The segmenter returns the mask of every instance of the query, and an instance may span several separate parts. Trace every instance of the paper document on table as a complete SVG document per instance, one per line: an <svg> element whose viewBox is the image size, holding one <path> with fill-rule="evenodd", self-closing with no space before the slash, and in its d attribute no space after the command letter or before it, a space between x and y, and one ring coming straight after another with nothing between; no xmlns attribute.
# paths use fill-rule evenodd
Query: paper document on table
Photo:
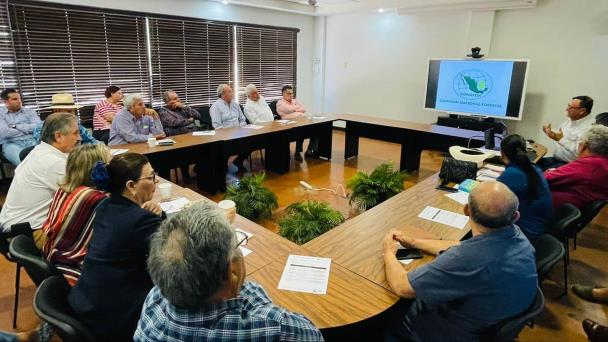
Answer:
<svg viewBox="0 0 608 342"><path fill-rule="evenodd" d="M245 247L241 246L239 246L240 249L242 253L243 257L245 257L253 252L249 249Z"/></svg>
<svg viewBox="0 0 608 342"><path fill-rule="evenodd" d="M110 150L112 155L114 156L125 153L129 150L127 149L112 149Z"/></svg>
<svg viewBox="0 0 608 342"><path fill-rule="evenodd" d="M459 203L464 205L468 203L469 193L463 191L459 191L457 192L444 195L449 198L458 202Z"/></svg>
<svg viewBox="0 0 608 342"><path fill-rule="evenodd" d="M280 120L276 120L276 122L282 124L286 125L289 124L296 123L296 121L291 120L287 120L284 119Z"/></svg>
<svg viewBox="0 0 608 342"><path fill-rule="evenodd" d="M316 120L321 120L326 119L326 116L312 116L311 119Z"/></svg>
<svg viewBox="0 0 608 342"><path fill-rule="evenodd" d="M464 215L459 214L449 211L427 206L418 216L418 217L436 222L454 227L454 228L463 229L468 221L468 217Z"/></svg>
<svg viewBox="0 0 608 342"><path fill-rule="evenodd" d="M169 201L160 203L160 206L162 209L166 214L170 214L175 213L181 211L186 204L190 202L189 200L183 197L181 197L174 200Z"/></svg>
<svg viewBox="0 0 608 342"><path fill-rule="evenodd" d="M192 135L195 136L211 136L215 135L215 130L211 130L209 131L194 131Z"/></svg>
<svg viewBox="0 0 608 342"><path fill-rule="evenodd" d="M331 263L331 259L327 258L293 255L289 256L277 289L318 294L326 294L329 277Z"/></svg>
<svg viewBox="0 0 608 342"><path fill-rule="evenodd" d="M264 127L265 126L250 124L243 126L243 128L254 129L260 129Z"/></svg>

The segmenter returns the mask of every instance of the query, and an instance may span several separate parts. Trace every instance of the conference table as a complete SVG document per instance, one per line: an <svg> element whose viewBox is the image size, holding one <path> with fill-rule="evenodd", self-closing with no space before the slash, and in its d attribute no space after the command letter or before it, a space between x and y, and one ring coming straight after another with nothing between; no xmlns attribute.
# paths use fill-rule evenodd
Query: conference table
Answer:
<svg viewBox="0 0 608 342"><path fill-rule="evenodd" d="M169 137L176 142L172 145L149 147L147 142L110 146L114 149L125 149L129 151L146 155L155 169L166 175L168 170L192 164L196 164L197 184L199 188L211 194L226 191L227 158L232 155L249 152L261 149L265 149L265 169L280 174L288 172L290 164L290 153L289 144L296 140L314 137L319 139L318 154L320 158L330 160L331 156L333 124L334 118L324 117L302 117L290 120L288 124L277 121L239 127L222 128L215 130L212 135L196 135L189 133Z"/></svg>
<svg viewBox="0 0 608 342"><path fill-rule="evenodd" d="M369 116L346 114L339 114L334 118L345 122L345 143L344 156L345 160L358 156L359 138L361 137L401 144L400 170L407 171L414 171L419 169L421 152L425 150L434 150L447 151L450 146L457 145L469 147L479 147L484 145L484 136L483 132L465 129L429 124L402 121ZM541 144L532 144L537 155L536 160L540 159L548 150ZM495 145L500 147L500 136L495 136Z"/></svg>

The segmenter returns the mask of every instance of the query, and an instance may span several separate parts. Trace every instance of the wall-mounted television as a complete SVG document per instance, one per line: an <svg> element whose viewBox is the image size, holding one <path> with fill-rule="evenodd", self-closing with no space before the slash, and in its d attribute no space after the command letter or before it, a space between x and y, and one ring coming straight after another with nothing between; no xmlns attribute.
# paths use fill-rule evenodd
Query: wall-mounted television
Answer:
<svg viewBox="0 0 608 342"><path fill-rule="evenodd" d="M429 59L425 104L425 109L453 114L473 116L490 117L505 119L521 120L524 102L529 60L456 59Z"/></svg>

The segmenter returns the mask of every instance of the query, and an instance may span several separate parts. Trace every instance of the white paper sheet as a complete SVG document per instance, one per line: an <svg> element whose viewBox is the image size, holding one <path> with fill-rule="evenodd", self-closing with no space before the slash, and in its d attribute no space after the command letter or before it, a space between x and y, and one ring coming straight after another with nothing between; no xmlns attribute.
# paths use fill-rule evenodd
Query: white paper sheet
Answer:
<svg viewBox="0 0 608 342"><path fill-rule="evenodd" d="M183 197L181 197L174 200L163 202L160 203L160 205L163 210L166 214L170 214L175 213L181 211L186 204L190 202L189 200Z"/></svg>
<svg viewBox="0 0 608 342"><path fill-rule="evenodd" d="M125 153L129 150L127 149L112 149L110 150L112 155L114 156Z"/></svg>
<svg viewBox="0 0 608 342"><path fill-rule="evenodd" d="M331 259L327 258L313 257L307 256L289 255L289 256L277 289L317 294L326 294L331 264Z"/></svg>
<svg viewBox="0 0 608 342"><path fill-rule="evenodd" d="M254 235L254 234L243 230L239 228L235 228L235 230L240 232L246 235L248 239L251 239Z"/></svg>
<svg viewBox="0 0 608 342"><path fill-rule="evenodd" d="M463 191L459 191L455 193L446 194L445 196L451 199L456 201L461 204L464 205L468 203L469 193Z"/></svg>
<svg viewBox="0 0 608 342"><path fill-rule="evenodd" d="M316 120L321 120L326 119L326 116L312 116L311 119Z"/></svg>
<svg viewBox="0 0 608 342"><path fill-rule="evenodd" d="M254 129L260 129L264 127L265 126L256 125L252 124L248 124L248 125L243 126L243 128Z"/></svg>
<svg viewBox="0 0 608 342"><path fill-rule="evenodd" d="M463 229L468 221L468 217L464 215L455 213L450 211L440 209L428 206L418 215L418 217L436 222L460 229Z"/></svg>
<svg viewBox="0 0 608 342"><path fill-rule="evenodd" d="M249 249L245 247L241 246L239 246L240 249L242 253L243 257L245 257L253 252Z"/></svg>
<svg viewBox="0 0 608 342"><path fill-rule="evenodd" d="M297 121L289 120L281 119L283 120L276 120L278 123L286 125L289 124L295 123Z"/></svg>
<svg viewBox="0 0 608 342"><path fill-rule="evenodd" d="M211 130L209 131L195 131L191 134L194 136L211 136L215 135L215 130Z"/></svg>

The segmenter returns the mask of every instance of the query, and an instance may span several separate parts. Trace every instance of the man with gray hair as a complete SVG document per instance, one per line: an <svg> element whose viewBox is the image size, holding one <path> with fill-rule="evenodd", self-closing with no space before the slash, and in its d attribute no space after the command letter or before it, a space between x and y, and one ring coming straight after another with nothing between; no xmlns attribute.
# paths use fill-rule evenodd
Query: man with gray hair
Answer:
<svg viewBox="0 0 608 342"><path fill-rule="evenodd" d="M183 134L191 132L196 129L209 130L213 129L210 116L208 114L204 116L194 108L185 105L175 91L171 90L166 90L162 95L165 106L161 107L159 111L159 116L165 132L168 136Z"/></svg>
<svg viewBox="0 0 608 342"><path fill-rule="evenodd" d="M514 224L519 217L517 196L505 185L499 182L492 181L482 183L471 191L468 204L464 208L464 212L470 219L472 238L462 241L431 240L414 238L398 231L389 231L384 240L384 255L386 279L394 292L402 298L415 299L410 308L404 312L399 324L390 327L387 340L432 341L444 340L448 337L455 337L464 341L477 341L497 323L506 318L512 317L526 310L532 304L537 292L537 278L534 249L520 229ZM437 256L433 261L407 272L395 256L399 244L407 248L415 248Z"/></svg>
<svg viewBox="0 0 608 342"><path fill-rule="evenodd" d="M212 124L215 129L234 127L246 125L246 120L238 103L233 98L233 89L227 84L220 84L217 89L218 98L212 105L210 109L210 115L212 120ZM234 159L233 163L237 168L239 172L245 171L243 164L249 153L249 151L243 151Z"/></svg>
<svg viewBox="0 0 608 342"><path fill-rule="evenodd" d="M271 122L274 120L274 116L269 106L266 102L264 98L260 95L255 85L254 84L250 84L246 86L245 90L247 97L246 103L244 107L244 113L248 121L253 124L257 124L265 122Z"/></svg>
<svg viewBox="0 0 608 342"><path fill-rule="evenodd" d="M601 125L594 125L584 133L578 147L578 159L558 168L546 171L545 175L552 193L554 207L558 208L566 203L570 203L579 208L582 209L593 201L608 199L608 127Z"/></svg>
<svg viewBox="0 0 608 342"><path fill-rule="evenodd" d="M223 212L208 202L197 202L166 220L151 240L148 269L155 286L147 296L134 337L134 341L165 341L169 339L175 341L323 341L322 336L310 321L301 314L293 313L272 304L271 300L260 285L245 281L246 270L240 246L247 243L246 234L240 234L231 227Z"/></svg>
<svg viewBox="0 0 608 342"><path fill-rule="evenodd" d="M54 113L47 117L43 125L40 144L35 147L15 170L15 175L10 187L0 215L0 231L9 233L13 224L28 222L31 226L36 244L42 249L45 238L41 228L47 216L49 207L60 181L64 177L68 154L80 143L81 138L79 132L77 117L69 113Z"/></svg>
<svg viewBox="0 0 608 342"><path fill-rule="evenodd" d="M123 101L124 107L115 116L110 129L110 136L108 144L110 146L122 144L146 142L149 137L153 137L161 139L166 137L159 117L156 111L147 111L142 97L138 94L132 94L125 97Z"/></svg>

